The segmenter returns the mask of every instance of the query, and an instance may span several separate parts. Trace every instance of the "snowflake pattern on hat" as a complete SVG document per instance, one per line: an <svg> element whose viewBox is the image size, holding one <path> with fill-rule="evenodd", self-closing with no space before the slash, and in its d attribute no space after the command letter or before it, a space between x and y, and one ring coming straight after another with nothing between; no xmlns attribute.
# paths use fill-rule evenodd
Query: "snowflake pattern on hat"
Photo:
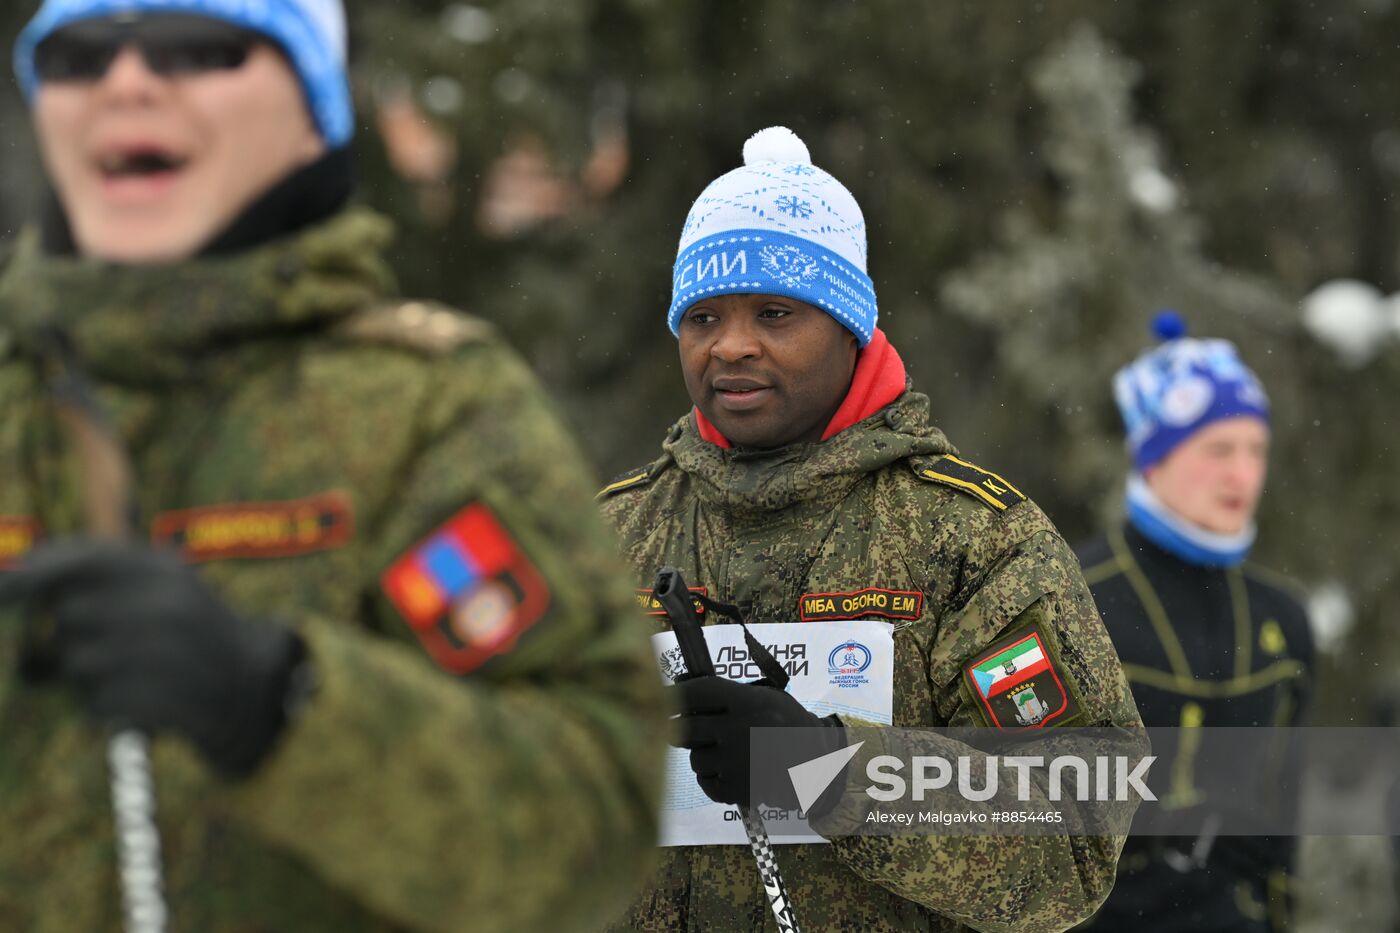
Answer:
<svg viewBox="0 0 1400 933"><path fill-rule="evenodd" d="M1241 360L1233 343L1220 339L1187 338L1183 327L1170 332L1177 335L1120 369L1114 378L1114 396L1127 432L1127 441L1139 472L1164 458L1172 449L1206 424L1229 417L1252 416L1269 421L1269 402L1257 377Z"/></svg>
<svg viewBox="0 0 1400 933"><path fill-rule="evenodd" d="M775 203L779 210L794 218L806 219L813 215L810 202L798 199L790 194L777 199Z"/></svg>
<svg viewBox="0 0 1400 933"><path fill-rule="evenodd" d="M667 321L675 334L684 311L698 300L720 294L774 294L801 300L829 313L857 336L862 347L872 338L878 315L874 288L866 270L867 250L865 222L857 201L839 181L812 163L805 144L787 128L771 127L754 135L744 146L745 164L713 181L693 204L683 228L673 275L673 295Z"/></svg>

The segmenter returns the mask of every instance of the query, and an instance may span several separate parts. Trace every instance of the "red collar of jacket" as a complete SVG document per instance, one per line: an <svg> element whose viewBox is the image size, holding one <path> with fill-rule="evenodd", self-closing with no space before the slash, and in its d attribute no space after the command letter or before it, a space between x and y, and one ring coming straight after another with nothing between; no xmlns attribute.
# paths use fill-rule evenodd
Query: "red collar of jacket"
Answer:
<svg viewBox="0 0 1400 933"><path fill-rule="evenodd" d="M867 418L897 399L906 390L906 371L902 360L883 332L877 328L869 344L860 352L848 393L821 436L822 442ZM705 440L727 450L733 446L697 408L693 412L699 434Z"/></svg>

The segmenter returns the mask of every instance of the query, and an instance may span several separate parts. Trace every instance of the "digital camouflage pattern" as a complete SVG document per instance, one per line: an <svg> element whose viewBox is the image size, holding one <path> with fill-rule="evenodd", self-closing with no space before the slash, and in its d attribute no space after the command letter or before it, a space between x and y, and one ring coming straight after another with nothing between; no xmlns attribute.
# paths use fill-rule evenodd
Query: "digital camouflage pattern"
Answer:
<svg viewBox="0 0 1400 933"><path fill-rule="evenodd" d="M741 607L753 623L797 623L804 593L852 593L869 587L923 594L919 618L895 623L895 726L987 726L961 671L1002 636L1034 623L1057 644L1060 664L1083 707L1072 725L1135 727L1141 724L1119 662L1071 552L1048 518L1032 503L996 481L990 498L952 482L968 468L944 457L956 451L928 421L928 398L910 391L880 412L825 442L765 453L723 449L701 440L689 415L672 429L660 460L606 488L602 508L624 541L625 554L643 587L663 563L679 567L689 584ZM1059 930L1089 915L1109 892L1123 836L833 836L841 827L818 821L832 845L779 845L776 855L804 931ZM645 931L775 930L747 846L668 848L650 890L635 904L621 929Z"/></svg>
<svg viewBox="0 0 1400 933"><path fill-rule="evenodd" d="M310 528L302 554L209 559L199 569L236 611L281 619L303 632L315 661L319 687L254 778L235 786L215 779L187 746L163 739L153 748L171 927L204 933L589 929L620 913L643 876L653 840L664 722L656 673L612 544L592 508L590 474L525 365L482 323L448 310L388 301L394 284L382 257L389 225L366 211L350 210L303 234L235 257L159 268L121 268L40 255L33 237L24 238L0 283L0 515L35 520L49 538L82 530L79 466L53 416L34 356L49 327L65 329L133 461L143 531L174 510L240 503L283 502L326 494L348 507L352 530ZM65 690L24 685L16 679L18 620L0 620L0 930L83 933L117 930L120 915L103 735L82 718ZM438 670L382 592L378 577L395 559L472 501L486 503L547 580L551 607L512 650L459 679ZM225 530L269 551L256 525Z"/></svg>

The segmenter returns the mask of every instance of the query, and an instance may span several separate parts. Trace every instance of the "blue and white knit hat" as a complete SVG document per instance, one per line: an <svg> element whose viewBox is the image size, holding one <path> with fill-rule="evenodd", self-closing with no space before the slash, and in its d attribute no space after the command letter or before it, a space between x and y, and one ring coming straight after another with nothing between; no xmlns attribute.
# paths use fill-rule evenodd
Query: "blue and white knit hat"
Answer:
<svg viewBox="0 0 1400 933"><path fill-rule="evenodd" d="M1185 336L1185 324L1173 311L1159 312L1154 322L1154 332L1164 342L1118 371L1114 378L1114 395L1127 431L1127 441L1138 472L1158 462L1192 434L1210 422L1236 416L1252 416L1269 421L1269 402L1260 381L1240 359L1233 343L1220 339L1198 339Z"/></svg>
<svg viewBox="0 0 1400 933"><path fill-rule="evenodd" d="M281 45L296 70L318 130L331 149L346 145L354 133L354 118L347 73L347 46L345 16L341 0L46 0L21 33L14 48L14 68L25 97L31 100L39 84L34 65L34 50L41 41L60 28L75 21L127 14L179 13L219 19L265 35Z"/></svg>
<svg viewBox="0 0 1400 933"><path fill-rule="evenodd" d="M726 294L773 294L800 300L825 311L856 335L862 348L872 339L877 319L876 294L866 270L866 232L863 214L851 193L831 175L812 164L807 147L790 129L772 126L752 136L743 147L744 165L714 180L693 204L683 228L673 274L673 295L668 316L669 329L676 334L684 311L702 298Z"/></svg>

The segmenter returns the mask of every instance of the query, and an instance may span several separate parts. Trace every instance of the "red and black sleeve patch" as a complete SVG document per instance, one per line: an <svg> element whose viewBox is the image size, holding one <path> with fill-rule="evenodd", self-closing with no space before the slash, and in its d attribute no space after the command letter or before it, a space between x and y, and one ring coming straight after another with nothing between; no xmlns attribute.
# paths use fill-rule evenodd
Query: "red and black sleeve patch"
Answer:
<svg viewBox="0 0 1400 933"><path fill-rule="evenodd" d="M469 674L492 658L512 650L522 634L541 619L551 603L551 593L543 577L495 513L483 503L471 503L395 561L381 576L382 589L439 666L450 673Z"/></svg>
<svg viewBox="0 0 1400 933"><path fill-rule="evenodd" d="M905 620L917 620L922 614L924 596L922 592L898 591L876 588L866 588L852 592L814 593L804 594L799 601L799 616L802 621L842 621L872 617Z"/></svg>

